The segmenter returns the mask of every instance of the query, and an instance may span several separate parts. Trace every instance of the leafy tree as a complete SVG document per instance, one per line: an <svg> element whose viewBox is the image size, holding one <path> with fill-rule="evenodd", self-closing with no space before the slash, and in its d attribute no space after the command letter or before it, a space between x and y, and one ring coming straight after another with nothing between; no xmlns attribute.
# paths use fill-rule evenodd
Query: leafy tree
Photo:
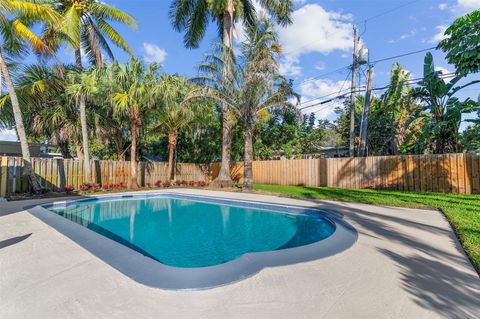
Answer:
<svg viewBox="0 0 480 319"><path fill-rule="evenodd" d="M447 53L447 59L449 63L455 65L457 73L465 75L469 73L475 73L480 71L480 9L476 10L455 20L453 24L445 31L446 38L439 43L438 48Z"/></svg>
<svg viewBox="0 0 480 319"><path fill-rule="evenodd" d="M480 124L476 123L478 124L473 124L469 126L462 132L461 137L461 143L465 151L476 153L480 153Z"/></svg>
<svg viewBox="0 0 480 319"><path fill-rule="evenodd" d="M166 133L168 137L168 147L169 151L168 160L168 177L170 180L174 178L174 172L173 168L175 151L179 131L189 125L193 118L193 112L186 104L182 103L188 92L189 86L185 77L163 75L162 76L159 86L159 95L161 99L161 105L156 122L154 125L154 131L162 131Z"/></svg>
<svg viewBox="0 0 480 319"><path fill-rule="evenodd" d="M86 109L87 102L93 102L99 90L98 84L100 79L97 69L91 69L89 70L71 70L67 75L67 83L66 92L74 99L74 103L79 105L80 111L80 117L82 136L83 153L84 157L85 177L88 184L90 182L91 175L89 147L89 138L87 122Z"/></svg>
<svg viewBox="0 0 480 319"><path fill-rule="evenodd" d="M479 83L480 80L470 82L460 86L454 86L462 79L463 75L459 75L446 82L441 76L441 71L435 71L432 54L427 52L424 62L424 76L423 80L419 82L419 87L414 89L413 96L423 104L421 108L417 111L412 120L412 125L422 120L422 131L416 146L418 150L431 151L436 154L450 153L459 151L459 129L461 122L462 114L474 111L480 106L479 103L468 98L462 102L454 95L459 91L464 88L475 83Z"/></svg>
<svg viewBox="0 0 480 319"><path fill-rule="evenodd" d="M17 79L17 90L19 98L23 106L24 117L27 125L27 136L40 140L48 139L57 144L64 158L71 158L69 146L71 141L75 142L78 157L83 159L83 150L81 146L81 135L78 111L75 103L71 102L66 93L66 83L65 74L73 70L68 67L51 67L44 64L36 64L23 67L20 74Z"/></svg>
<svg viewBox="0 0 480 319"><path fill-rule="evenodd" d="M263 20L255 27L247 28L247 40L242 46L242 57L237 61L233 58L233 54L228 55L220 55L210 54L199 69L204 72L202 76L195 79L205 87L192 91L188 98L208 97L228 106L231 110L235 110L243 121L244 133L244 187L245 191L251 191L253 186L252 170L253 150L253 139L254 125L259 115L263 110L278 107L292 107L288 99L293 96L292 83L287 81L278 75L278 57L280 53L280 46L277 41L273 27L267 20ZM228 63L230 74L226 75L223 71Z"/></svg>
<svg viewBox="0 0 480 319"><path fill-rule="evenodd" d="M219 35L223 40L223 47L230 51L233 47L233 40L235 23L239 21L243 22L245 26L252 26L256 25L256 17L254 5L252 0L174 0L171 5L170 10L170 15L173 26L178 32L185 32L184 41L186 47L190 48L194 48L198 47L199 43L204 36L209 20L213 20L218 25ZM232 128L234 121L231 111L224 103L221 103L222 111L222 157L221 168L216 182L218 186L230 186L233 184L230 176L230 166L232 138ZM284 26L291 23L290 16L293 9L293 5L291 0L274 1L264 0L258 0L259 5L269 13L277 23ZM231 70L225 69L224 73L229 74Z"/></svg>
<svg viewBox="0 0 480 319"><path fill-rule="evenodd" d="M137 176L137 139L139 134L139 130L143 124L145 117L148 111L155 107L157 101L158 87L157 64L151 64L147 67L141 60L131 60L128 64L124 65L114 62L109 67L114 76L117 80L117 84L112 93L112 98L114 106L115 114L127 116L130 122L131 145L130 150L131 174L131 186L138 189Z"/></svg>
<svg viewBox="0 0 480 319"><path fill-rule="evenodd" d="M29 179L33 192L38 194L41 190L41 186L31 166L31 160L23 119L22 112L15 88L6 59L9 56L16 57L26 52L28 46L33 48L37 52L50 52L48 46L29 29L29 25L38 22L51 26L60 23L60 16L49 7L44 5L22 1L10 0L0 0L0 30L2 37L0 45L0 78L3 77L9 93L8 97L11 102L13 116L18 137L20 141L25 172Z"/></svg>

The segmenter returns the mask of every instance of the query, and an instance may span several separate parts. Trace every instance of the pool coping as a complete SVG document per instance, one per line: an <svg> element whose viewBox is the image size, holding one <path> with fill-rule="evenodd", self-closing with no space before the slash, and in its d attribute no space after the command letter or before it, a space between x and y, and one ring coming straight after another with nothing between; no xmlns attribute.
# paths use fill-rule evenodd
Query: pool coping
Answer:
<svg viewBox="0 0 480 319"><path fill-rule="evenodd" d="M251 201L210 196L183 194L167 192L149 192L147 193L110 194L99 195L77 200L59 201L34 207L28 210L31 214L73 241L94 255L120 272L139 283L152 287L169 290L193 290L208 289L226 285L251 277L266 267L273 267L284 266L316 260L337 254L350 248L357 240L358 234L354 228L342 219L341 215L334 212L313 208L277 204L269 202ZM182 268L165 265L137 251L63 217L47 209L56 206L77 202L126 198L157 198L166 197L190 200L202 200L239 206L278 210L294 214L303 213L320 213L335 224L336 230L332 235L325 239L317 242L302 246L273 251L248 253L225 263L212 266L195 268Z"/></svg>

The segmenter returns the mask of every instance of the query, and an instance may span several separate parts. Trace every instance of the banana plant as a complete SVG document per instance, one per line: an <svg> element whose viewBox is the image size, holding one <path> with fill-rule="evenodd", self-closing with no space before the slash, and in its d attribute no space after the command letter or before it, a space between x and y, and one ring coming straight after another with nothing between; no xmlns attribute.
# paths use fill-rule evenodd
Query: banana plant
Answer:
<svg viewBox="0 0 480 319"><path fill-rule="evenodd" d="M421 124L422 130L420 137L416 142L415 147L418 153L427 153L431 152L438 154L459 152L459 129L462 119L462 114L474 112L480 108L480 103L472 100L468 98L462 101L455 94L466 87L480 82L480 80L472 81L462 85L456 85L464 76L458 75L452 78L449 82L445 80L441 71L435 71L432 53L428 52L425 57L424 62L424 78L417 84L420 86L413 90L412 97L420 102L423 106L419 108L410 122L410 125L416 125Z"/></svg>

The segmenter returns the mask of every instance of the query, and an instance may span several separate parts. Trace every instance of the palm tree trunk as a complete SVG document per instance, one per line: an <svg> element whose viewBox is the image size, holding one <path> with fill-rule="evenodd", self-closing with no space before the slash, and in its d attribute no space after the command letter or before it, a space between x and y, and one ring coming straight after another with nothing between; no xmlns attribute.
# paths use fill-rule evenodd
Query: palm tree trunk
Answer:
<svg viewBox="0 0 480 319"><path fill-rule="evenodd" d="M88 133L86 115L86 103L84 95L81 95L79 100L80 112L80 117L82 133L83 145L84 161L84 166L85 182L90 183L91 172L90 165L89 151L88 140Z"/></svg>
<svg viewBox="0 0 480 319"><path fill-rule="evenodd" d="M79 101L80 116L81 124L82 136L83 152L84 158L84 162L85 182L90 183L91 172L90 165L89 151L88 142L88 131L86 119L86 105L85 96L81 94ZM76 65L79 70L82 70L81 52L80 48L75 50Z"/></svg>
<svg viewBox="0 0 480 319"><path fill-rule="evenodd" d="M0 47L0 68L3 74L8 89L13 111L17 133L21 146L23 163L24 165L24 173L28 176L31 187L33 192L37 194L41 192L42 188L32 168L31 161L30 153L25 131L22 114L20 106L13 82L11 78L9 73L8 68L3 57L3 51Z"/></svg>
<svg viewBox="0 0 480 319"><path fill-rule="evenodd" d="M168 179L173 181L174 177L174 166L173 168L174 162L174 155L176 146L177 138L177 132L169 132L168 137L169 150L168 167L167 172L168 170Z"/></svg>
<svg viewBox="0 0 480 319"><path fill-rule="evenodd" d="M77 49L75 49L75 54L76 66L79 70L83 69L81 55L81 49L79 48Z"/></svg>
<svg viewBox="0 0 480 319"><path fill-rule="evenodd" d="M76 142L76 155L79 160L83 160L85 159L83 151L81 144L81 142Z"/></svg>
<svg viewBox="0 0 480 319"><path fill-rule="evenodd" d="M215 187L233 187L233 182L231 178L230 167L231 154L232 136L232 129L231 112L228 107L223 102L221 106L222 116L222 159L219 174L216 179L211 185ZM234 20L233 22L234 9L233 0L228 0L227 8L225 12L222 24L223 30L223 42L226 48L232 48L233 44L233 40ZM228 76L229 72L228 68L225 68L224 73Z"/></svg>
<svg viewBox="0 0 480 319"><path fill-rule="evenodd" d="M253 172L252 168L253 152L253 122L251 117L247 116L245 123L244 142L244 186L243 190L246 192L251 192L253 189Z"/></svg>
<svg viewBox="0 0 480 319"><path fill-rule="evenodd" d="M137 177L137 163L136 159L137 145L137 133L138 127L137 120L133 118L131 128L131 137L132 139L130 160L131 170L131 187L132 189L136 189L138 188Z"/></svg>

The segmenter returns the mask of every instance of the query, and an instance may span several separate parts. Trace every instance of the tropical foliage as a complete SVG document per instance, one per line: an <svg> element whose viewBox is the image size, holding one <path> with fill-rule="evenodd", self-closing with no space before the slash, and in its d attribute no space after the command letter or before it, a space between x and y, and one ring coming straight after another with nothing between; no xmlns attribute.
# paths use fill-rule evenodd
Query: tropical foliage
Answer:
<svg viewBox="0 0 480 319"><path fill-rule="evenodd" d="M458 73L461 74L475 73L480 71L480 8L464 16L457 19L450 27L446 29L445 34L446 38L439 43L438 47L448 54L446 57L449 63L455 65Z"/></svg>

